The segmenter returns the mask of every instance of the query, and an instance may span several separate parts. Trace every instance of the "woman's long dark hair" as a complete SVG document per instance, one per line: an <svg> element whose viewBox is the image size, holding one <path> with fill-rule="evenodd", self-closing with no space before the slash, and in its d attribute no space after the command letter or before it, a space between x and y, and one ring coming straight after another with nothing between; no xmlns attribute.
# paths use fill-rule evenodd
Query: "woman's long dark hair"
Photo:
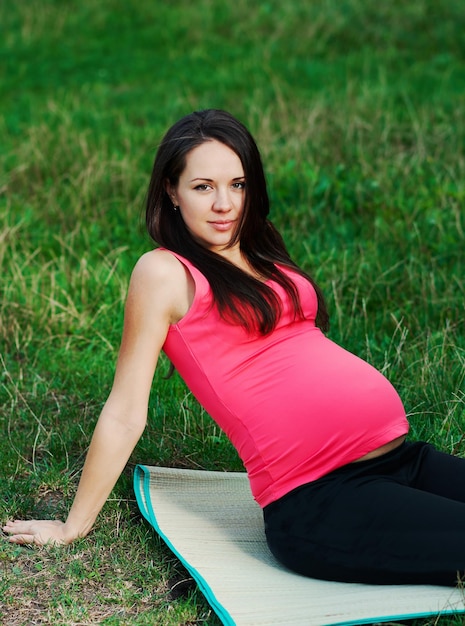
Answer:
<svg viewBox="0 0 465 626"><path fill-rule="evenodd" d="M184 223L179 210L175 211L165 187L168 181L173 188L177 185L186 163L186 156L191 150L210 140L216 140L226 145L236 153L241 160L246 183L244 209L228 248L238 242L243 255L258 276L275 281L283 287L289 296L293 305L296 318L304 318L297 289L292 280L274 264L287 266L308 279L315 288L318 299L317 323L324 331L329 327L328 316L323 296L316 283L291 260L281 236L268 219L269 201L260 153L253 138L245 126L225 111L210 109L193 113L184 117L171 127L163 139L156 155L148 192L146 211L146 223L149 234L156 243L187 258L207 278L220 313L224 318L242 324L247 330L258 329L263 335L273 330L281 313L281 304L274 291L267 284L245 272L221 256L205 248L193 239Z"/></svg>

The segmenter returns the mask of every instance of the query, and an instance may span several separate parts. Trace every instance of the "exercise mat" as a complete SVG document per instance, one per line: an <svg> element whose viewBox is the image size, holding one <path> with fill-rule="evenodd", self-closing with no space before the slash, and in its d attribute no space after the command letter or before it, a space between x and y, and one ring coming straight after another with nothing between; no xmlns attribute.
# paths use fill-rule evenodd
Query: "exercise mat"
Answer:
<svg viewBox="0 0 465 626"><path fill-rule="evenodd" d="M228 626L334 626L368 624L459 612L465 612L465 590L445 587L420 585L385 586L330 582L306 578L290 572L277 563L267 548L264 536L262 511L252 499L246 474L164 468L139 465L135 469L134 484L138 504L143 515L191 574L222 622Z"/></svg>

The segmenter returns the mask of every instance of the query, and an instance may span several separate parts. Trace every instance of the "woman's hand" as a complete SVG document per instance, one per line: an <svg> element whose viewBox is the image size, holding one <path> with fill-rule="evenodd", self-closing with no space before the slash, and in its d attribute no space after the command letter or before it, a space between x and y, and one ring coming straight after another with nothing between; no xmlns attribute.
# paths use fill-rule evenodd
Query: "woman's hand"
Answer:
<svg viewBox="0 0 465 626"><path fill-rule="evenodd" d="M74 538L67 535L65 522L55 520L30 520L26 521L20 520L8 521L2 530L9 535L8 539L11 543L22 544L33 544L41 546L47 544L66 545L72 542Z"/></svg>

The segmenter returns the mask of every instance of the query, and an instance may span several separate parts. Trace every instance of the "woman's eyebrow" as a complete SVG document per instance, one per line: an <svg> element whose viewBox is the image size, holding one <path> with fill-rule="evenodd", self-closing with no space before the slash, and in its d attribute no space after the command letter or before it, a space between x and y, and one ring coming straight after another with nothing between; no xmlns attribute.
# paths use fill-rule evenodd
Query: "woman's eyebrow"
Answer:
<svg viewBox="0 0 465 626"><path fill-rule="evenodd" d="M193 179L192 179L189 181L190 183L198 181L214 182L213 179L212 179L205 177L197 177ZM245 176L240 176L232 179L234 181L242 180L245 179Z"/></svg>

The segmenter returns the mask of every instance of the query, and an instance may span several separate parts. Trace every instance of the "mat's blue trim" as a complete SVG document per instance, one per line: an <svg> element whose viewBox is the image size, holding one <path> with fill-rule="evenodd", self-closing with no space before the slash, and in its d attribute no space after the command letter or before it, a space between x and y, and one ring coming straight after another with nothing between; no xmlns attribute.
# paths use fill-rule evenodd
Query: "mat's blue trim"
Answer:
<svg viewBox="0 0 465 626"><path fill-rule="evenodd" d="M159 526L151 503L150 494L150 473L147 467L141 465L137 465L134 472L134 489L138 505L143 515L156 531L193 577L200 588L205 597L225 626L237 626L229 613L225 608L217 599L209 585L203 577L199 573L176 549L168 538L161 530ZM141 475L143 476L142 482L146 505L145 504L140 493Z"/></svg>
<svg viewBox="0 0 465 626"><path fill-rule="evenodd" d="M135 469L134 478L134 487L137 503L143 515L156 531L193 577L200 588L205 597L225 626L237 626L229 613L222 604L218 601L209 585L196 569L187 562L181 553L177 551L168 538L161 530L158 525L155 514L151 505L150 492L150 473L147 467L138 464ZM465 613L465 608L463 609L450 609L437 612L426 611L428 612L404 614L395 614L391 616L372 616L374 617L354 621L334 622L327 626L361 626L364 624L373 624L373 621L383 623L381 622L397 621L406 619L409 620L426 617L433 615L452 615L461 613ZM147 509L140 493L141 475L143 476L143 490L148 507Z"/></svg>
<svg viewBox="0 0 465 626"><path fill-rule="evenodd" d="M395 614L391 616L374 616L370 618L366 618L361 620L355 620L340 622L329 624L326 626L361 626L365 624L373 625L373 623L392 622L397 622L403 620L415 620L413 619L435 616L442 617L448 615L456 615L465 612L465 609L451 609L438 612L432 612L430 611L418 613L402 614Z"/></svg>

